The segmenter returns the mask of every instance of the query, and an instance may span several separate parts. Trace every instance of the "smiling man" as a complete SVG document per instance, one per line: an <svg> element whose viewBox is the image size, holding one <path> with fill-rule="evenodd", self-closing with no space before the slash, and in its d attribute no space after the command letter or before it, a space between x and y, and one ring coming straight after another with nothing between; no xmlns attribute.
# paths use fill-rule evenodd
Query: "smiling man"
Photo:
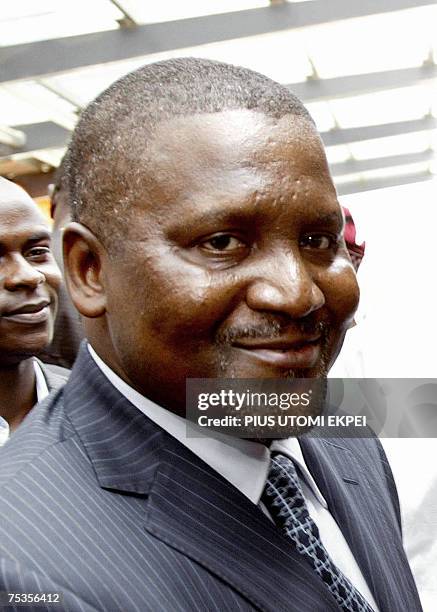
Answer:
<svg viewBox="0 0 437 612"><path fill-rule="evenodd" d="M247 610L306 612L362 611L415 612L421 608L402 547L398 504L392 476L377 439L327 441L315 439L274 441L269 448L258 441L188 435L184 417L186 378L258 378L325 377L339 351L358 302L358 285L342 236L343 220L320 138L306 109L285 87L248 70L204 60L182 59L148 65L116 82L83 112L70 144L68 174L74 222L64 232L64 261L71 297L84 319L87 338L65 389L40 415L40 421L23 425L0 461L0 516L0 590L61 593L65 610ZM19 454L18 443L32 448L25 456Z"/></svg>
<svg viewBox="0 0 437 612"><path fill-rule="evenodd" d="M47 222L33 201L22 189L6 179L0 177L0 445L7 441L11 432L15 430L34 405L46 397L52 388L61 386L67 378L60 370L55 371L32 358L47 346L53 334L53 323L57 305L57 293L60 282L60 273L50 251L50 232Z"/></svg>

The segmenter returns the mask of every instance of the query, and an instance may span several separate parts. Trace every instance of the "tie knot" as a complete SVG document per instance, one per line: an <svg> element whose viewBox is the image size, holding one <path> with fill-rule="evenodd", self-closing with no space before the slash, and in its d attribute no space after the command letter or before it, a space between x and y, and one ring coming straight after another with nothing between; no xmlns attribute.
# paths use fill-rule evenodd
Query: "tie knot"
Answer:
<svg viewBox="0 0 437 612"><path fill-rule="evenodd" d="M292 460L283 454L278 453L273 455L272 456L267 481L267 483L271 483L272 486L280 487L289 486L300 488L299 480L295 464Z"/></svg>
<svg viewBox="0 0 437 612"><path fill-rule="evenodd" d="M292 460L286 456L281 454L272 455L270 468L263 494L262 500L265 505L278 526L284 527L289 520L302 514L307 514L306 505L295 466Z"/></svg>
<svg viewBox="0 0 437 612"><path fill-rule="evenodd" d="M285 473L292 472L296 473L296 469L294 463L290 458L285 455L281 453L274 453L271 457L270 471L276 470L279 471L284 471Z"/></svg>

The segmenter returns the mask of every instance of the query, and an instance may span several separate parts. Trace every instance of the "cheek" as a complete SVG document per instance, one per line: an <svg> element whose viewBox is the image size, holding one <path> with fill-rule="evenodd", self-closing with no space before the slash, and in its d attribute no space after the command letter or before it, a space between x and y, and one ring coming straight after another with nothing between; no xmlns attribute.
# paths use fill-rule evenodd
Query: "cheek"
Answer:
<svg viewBox="0 0 437 612"><path fill-rule="evenodd" d="M130 291L134 291L134 298L141 324L157 334L168 336L175 335L183 336L188 339L194 335L199 336L207 333L226 316L234 293L233 282L229 283L229 275L217 275L183 260L174 254L167 252L159 257L148 258L146 274L144 264L123 273L124 278L129 278Z"/></svg>
<svg viewBox="0 0 437 612"><path fill-rule="evenodd" d="M325 295L326 305L333 317L341 323L342 321L347 322L353 317L359 302L359 289L355 273L350 263L343 260L340 262L335 262L322 277L319 278L317 283Z"/></svg>
<svg viewBox="0 0 437 612"><path fill-rule="evenodd" d="M152 305L154 326L159 331L186 337L187 340L194 337L209 336L212 328L218 325L226 316L232 300L226 285L216 280L212 281L209 274L204 273L198 274L185 273L181 270L178 281L174 283L163 292L162 287L158 286L156 295L161 299L156 299Z"/></svg>
<svg viewBox="0 0 437 612"><path fill-rule="evenodd" d="M60 271L57 266L53 265L49 265L40 271L45 275L47 283L53 290L58 291L62 281L62 276Z"/></svg>

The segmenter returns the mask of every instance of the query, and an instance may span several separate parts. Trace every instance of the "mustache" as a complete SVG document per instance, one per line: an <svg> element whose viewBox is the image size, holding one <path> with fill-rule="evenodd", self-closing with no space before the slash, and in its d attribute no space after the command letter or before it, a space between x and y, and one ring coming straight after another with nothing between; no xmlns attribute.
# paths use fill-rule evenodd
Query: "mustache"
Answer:
<svg viewBox="0 0 437 612"><path fill-rule="evenodd" d="M304 319L286 323L273 319L266 319L256 324L236 326L218 332L216 336L216 342L221 345L228 345L240 340L248 338L257 339L271 339L279 337L286 334L286 332L292 328L294 332L297 332L303 335L316 335L320 334L323 338L327 335L328 329L328 322L324 320L318 320L313 317L309 316Z"/></svg>

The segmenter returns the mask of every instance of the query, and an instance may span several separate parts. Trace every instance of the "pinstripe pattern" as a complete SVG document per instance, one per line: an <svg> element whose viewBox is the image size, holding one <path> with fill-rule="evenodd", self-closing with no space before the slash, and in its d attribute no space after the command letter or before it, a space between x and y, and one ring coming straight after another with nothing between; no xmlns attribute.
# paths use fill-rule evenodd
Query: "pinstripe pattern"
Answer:
<svg viewBox="0 0 437 612"><path fill-rule="evenodd" d="M338 612L338 606L328 590L281 532L246 498L188 450L148 420L113 388L83 348L66 387L34 411L0 454L0 589L62 591L66 594L61 610L212 612L262 610L272 612ZM341 526L374 594L381 612L413 612L421 610L401 546L398 518L387 484L387 479L375 440L341 441L342 450L316 439L304 442L305 458ZM345 453L351 454L354 446L355 458L347 475L356 480L364 476L363 485L348 484L342 479ZM375 524L375 505L383 515L383 524ZM326 487L332 476L335 486Z"/></svg>

